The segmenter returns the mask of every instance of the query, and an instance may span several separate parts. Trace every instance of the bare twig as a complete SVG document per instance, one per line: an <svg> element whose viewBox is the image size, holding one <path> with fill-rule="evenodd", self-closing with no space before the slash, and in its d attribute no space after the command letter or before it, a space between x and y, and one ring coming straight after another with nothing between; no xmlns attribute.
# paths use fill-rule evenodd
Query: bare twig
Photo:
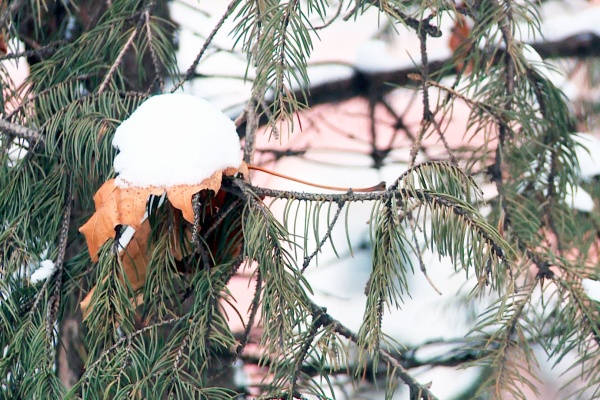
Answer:
<svg viewBox="0 0 600 400"><path fill-rule="evenodd" d="M137 35L138 31L138 27L135 27L131 34L112 65L111 66L108 72L105 76L98 90L99 94L103 92L106 88L110 80L117 69L122 62L125 55L133 43L133 41Z"/></svg>
<svg viewBox="0 0 600 400"><path fill-rule="evenodd" d="M42 137L39 131L23 126L18 124L12 123L4 119L0 119L0 131L1 131L11 136L27 140L30 144L34 144L43 141Z"/></svg>
<svg viewBox="0 0 600 400"><path fill-rule="evenodd" d="M398 376L409 388L411 395L411 399L417 399L436 400L437 398L429 389L426 385L420 384L407 370L398 359L397 359L385 349L379 348L378 352L381 359L391 365ZM311 302L311 307L313 310L313 315L318 315L321 326L330 326L335 332L357 344L359 344L358 336L355 333L335 319L322 308Z"/></svg>
<svg viewBox="0 0 600 400"><path fill-rule="evenodd" d="M245 134L244 156L244 160L247 164L251 164L253 159L254 152L255 146L255 138L256 132L258 128L259 122L259 118L256 113L257 101L256 89L251 99L247 102L243 113L246 117Z"/></svg>
<svg viewBox="0 0 600 400"><path fill-rule="evenodd" d="M150 10L154 7L154 2L150 2L146 7L145 10L140 17L134 29L130 35L127 41L119 53L117 57L107 73L99 87L98 92L99 94L103 92L106 88L110 80L116 71L123 61L124 57L127 52L131 47L135 38L140 30L142 26L149 16Z"/></svg>
<svg viewBox="0 0 600 400"><path fill-rule="evenodd" d="M238 2L234 0L230 3L225 12L215 26L205 41L202 47L196 57L194 61L190 66L183 77L180 80L173 88L171 91L172 93L178 90L187 81L192 78L199 63L201 59L206 51L219 30L223 25L227 18L232 14L235 9Z"/></svg>
<svg viewBox="0 0 600 400"><path fill-rule="evenodd" d="M67 175L65 203L64 208L63 219L59 235L58 255L55 264L55 272L56 280L54 292L48 302L46 320L46 332L48 340L47 344L48 348L48 353L51 354L51 345L52 347L51 335L57 316L61 298L61 292L63 280L64 263L68 238L69 228L71 220L71 211L72 195L71 178ZM49 369L54 363L54 357L49 357Z"/></svg>
<svg viewBox="0 0 600 400"><path fill-rule="evenodd" d="M155 77L153 83L158 81L160 92L162 93L164 89L164 81L161 74L161 66L155 51L152 45L153 41L152 29L151 29L149 9L144 12L145 18L145 22L146 32L148 39L148 46L150 53L154 69Z"/></svg>

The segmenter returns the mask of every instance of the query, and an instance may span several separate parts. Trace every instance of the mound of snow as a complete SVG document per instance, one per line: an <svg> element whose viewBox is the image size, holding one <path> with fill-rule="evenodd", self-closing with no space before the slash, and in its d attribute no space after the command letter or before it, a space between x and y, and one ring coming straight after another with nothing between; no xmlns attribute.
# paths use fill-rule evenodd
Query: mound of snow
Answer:
<svg viewBox="0 0 600 400"><path fill-rule="evenodd" d="M116 182L119 187L136 186L144 187L153 186L195 185L209 177L216 171L231 167L238 168L241 162L240 143L233 121L206 100L185 94L164 94L151 97L138 107L116 130L112 144L120 151L114 160L114 168L118 175Z"/></svg>

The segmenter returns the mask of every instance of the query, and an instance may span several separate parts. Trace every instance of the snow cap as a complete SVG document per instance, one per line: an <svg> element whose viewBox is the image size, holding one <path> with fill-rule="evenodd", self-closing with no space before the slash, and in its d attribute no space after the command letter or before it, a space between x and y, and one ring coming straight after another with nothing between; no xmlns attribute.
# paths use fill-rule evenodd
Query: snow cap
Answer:
<svg viewBox="0 0 600 400"><path fill-rule="evenodd" d="M112 144L120 151L114 159L114 168L119 175L116 180L116 184L121 187L134 186L144 187L155 186L193 185L198 184L219 170L231 167L238 168L241 162L240 143L233 121L206 100L187 94L162 94L147 99L116 130Z"/></svg>

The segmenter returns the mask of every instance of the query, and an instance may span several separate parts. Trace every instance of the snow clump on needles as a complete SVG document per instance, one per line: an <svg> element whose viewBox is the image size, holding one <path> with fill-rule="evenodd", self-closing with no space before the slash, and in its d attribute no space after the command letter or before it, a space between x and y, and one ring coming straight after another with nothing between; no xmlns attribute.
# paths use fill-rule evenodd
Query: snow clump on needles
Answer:
<svg viewBox="0 0 600 400"><path fill-rule="evenodd" d="M151 97L140 105L116 130L112 144L119 152L114 160L114 168L118 174L116 185L120 187L136 186L141 187L153 186L164 187L198 184L216 172L230 167L239 168L241 161L240 144L234 123L227 116L206 100L186 94L164 94Z"/></svg>

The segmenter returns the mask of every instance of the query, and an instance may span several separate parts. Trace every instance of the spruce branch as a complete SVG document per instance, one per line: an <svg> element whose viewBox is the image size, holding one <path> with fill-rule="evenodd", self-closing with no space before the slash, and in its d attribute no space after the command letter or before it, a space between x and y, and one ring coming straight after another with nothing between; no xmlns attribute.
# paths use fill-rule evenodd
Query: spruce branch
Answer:
<svg viewBox="0 0 600 400"><path fill-rule="evenodd" d="M131 33L128 38L126 42L121 49L115 60L106 74L98 89L97 93L100 94L105 90L112 77L116 71L122 63L126 54L134 43L134 40L144 24L145 23L149 23L150 12L154 6L154 1L151 1L145 8L144 12L142 12L136 25Z"/></svg>
<svg viewBox="0 0 600 400"><path fill-rule="evenodd" d="M110 356L110 354L119 349L124 344L130 343L132 339L145 333L163 326L173 324L181 320L184 316L177 316L172 318L154 323L146 326L118 339L113 345L107 348L98 356L94 362L87 366L85 371L81 378L80 383L84 383L89 379L92 372L95 372L95 369L100 366L103 361Z"/></svg>
<svg viewBox="0 0 600 400"><path fill-rule="evenodd" d="M0 56L0 61L4 61L17 59L22 58L28 58L34 56L40 57L49 56L53 55L57 50L60 47L68 43L68 42L63 40L59 40L49 44L35 49L29 50L13 53L9 53L3 56Z"/></svg>
<svg viewBox="0 0 600 400"><path fill-rule="evenodd" d="M43 142L43 139L39 131L11 122L5 119L0 119L0 130L6 134L10 137L11 136L26 140L32 145Z"/></svg>
<svg viewBox="0 0 600 400"><path fill-rule="evenodd" d="M429 22L430 18L428 18L421 20L408 15L398 7L394 6L392 2L384 2L376 0L359 0L361 1L356 1L353 8L344 18L345 22L354 16L367 5L375 5L383 12L393 17L402 23L416 31L422 31L432 37L439 37L443 34L440 29Z"/></svg>
<svg viewBox="0 0 600 400"><path fill-rule="evenodd" d="M113 75L119 66L123 61L125 55L133 43L134 40L137 35L138 31L138 27L135 27L114 62L111 66L108 72L105 76L103 80L98 89L98 93L100 94L104 91Z"/></svg>
<svg viewBox="0 0 600 400"><path fill-rule="evenodd" d="M402 364L400 360L396 359L391 353L384 349L380 348L377 351L382 360L388 363L394 367L395 372L402 381L409 387L411 399L434 400L438 398L430 391L428 387L419 383L408 371ZM312 302L311 303L312 314L318 316L318 322L323 326L330 326L335 332L360 346L358 335L327 313L325 309Z"/></svg>
<svg viewBox="0 0 600 400"><path fill-rule="evenodd" d="M308 267L313 258L319 253L327 241L330 240L332 232L343 209L345 204L344 202L338 202L337 204L338 208L335 213L333 217L329 222L326 233L321 239L314 251L309 255L304 258L304 260L301 271L304 272Z"/></svg>
<svg viewBox="0 0 600 400"><path fill-rule="evenodd" d="M58 255L55 264L55 271L53 275L56 276L54 291L47 304L46 326L48 354L52 354L51 348L51 339L58 312L61 299L61 294L63 283L64 265L70 225L71 219L72 199L72 181L67 173L66 183L65 208L60 229L58 241ZM52 368L54 361L53 357L49 357L49 363L48 368Z"/></svg>
<svg viewBox="0 0 600 400"><path fill-rule="evenodd" d="M538 277L526 285L526 291L512 296L505 301L513 300L510 304L502 304L498 310L502 315L487 317L487 324L501 324L488 340L485 347L486 357L475 361L475 365L481 363L490 365L494 368L494 372L485 383L482 389L491 389L494 398L503 398L507 391L518 397L525 397L524 393L517 383L525 384L535 391L535 386L532 380L522 375L516 362L518 360L517 355L522 355L527 362L528 370L532 373L530 366L533 361L520 323L526 323L525 308L530 306L533 293L539 282ZM481 332L485 327L485 323L475 329ZM537 381L537 377L533 376L533 380Z"/></svg>
<svg viewBox="0 0 600 400"><path fill-rule="evenodd" d="M161 69L159 60L153 45L154 38L153 40L152 28L150 22L151 18L150 16L150 12L147 8L144 12L146 32L149 44L149 49L151 57L155 75L153 83L158 82L160 92L162 93L164 89L164 80L161 73ZM149 91L151 90L152 86L151 84Z"/></svg>

